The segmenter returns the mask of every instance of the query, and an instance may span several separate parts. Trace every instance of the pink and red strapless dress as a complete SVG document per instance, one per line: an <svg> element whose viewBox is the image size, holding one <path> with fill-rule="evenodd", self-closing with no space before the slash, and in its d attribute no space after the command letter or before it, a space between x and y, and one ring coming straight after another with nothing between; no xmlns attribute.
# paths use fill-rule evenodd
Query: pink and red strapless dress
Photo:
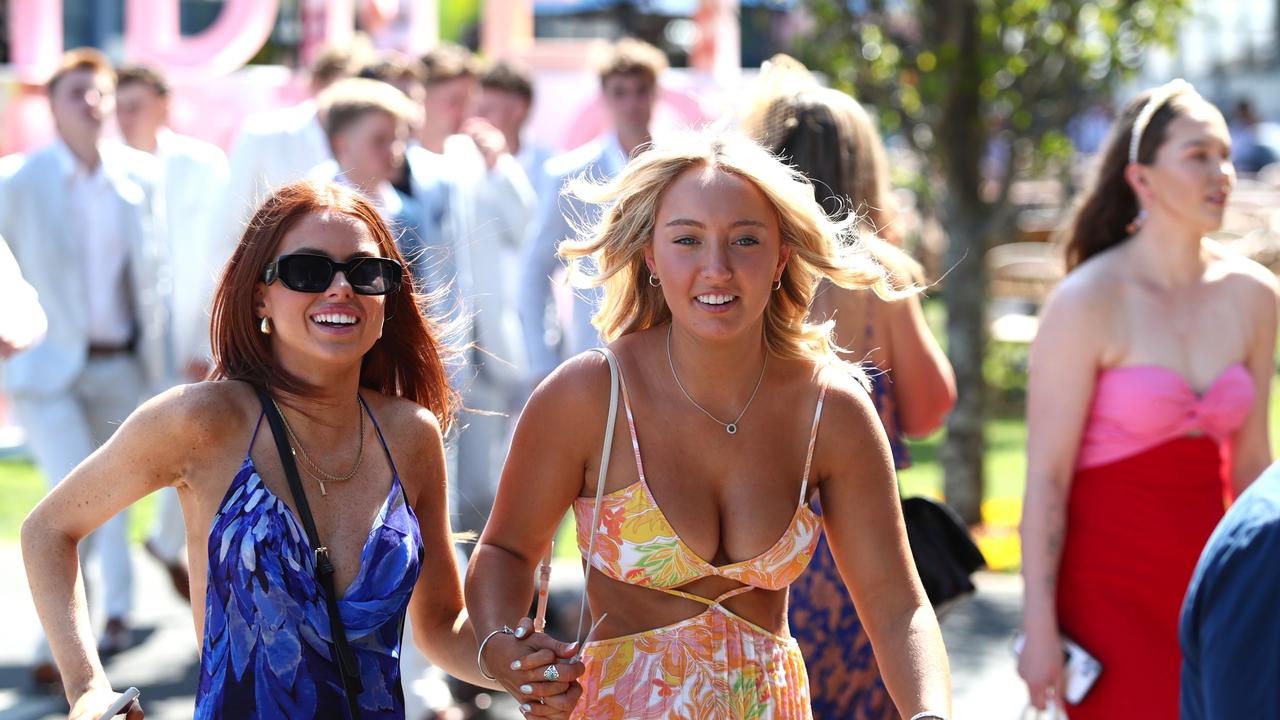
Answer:
<svg viewBox="0 0 1280 720"><path fill-rule="evenodd" d="M1177 627L1181 603L1201 550L1223 513L1230 486L1229 437L1243 425L1257 391L1244 365L1229 366L1202 395L1197 395L1182 376L1167 368L1145 365L1106 369L1099 374L1069 494L1065 543L1061 559L1057 598L1060 629L1100 660L1103 670L1092 690L1080 705L1067 707L1072 720L1177 717L1180 658Z"/></svg>

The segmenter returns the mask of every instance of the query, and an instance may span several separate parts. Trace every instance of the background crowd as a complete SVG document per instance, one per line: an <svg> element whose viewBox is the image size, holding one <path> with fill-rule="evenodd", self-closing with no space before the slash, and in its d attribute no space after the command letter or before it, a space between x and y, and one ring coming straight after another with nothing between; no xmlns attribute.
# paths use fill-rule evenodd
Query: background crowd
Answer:
<svg viewBox="0 0 1280 720"><path fill-rule="evenodd" d="M0 302L7 308L0 329L6 395L38 466L52 485L92 453L139 403L171 386L204 379L210 370L209 310L216 279L259 202L284 184L305 179L338 183L366 198L388 223L450 351L448 376L466 408L445 442L453 529L478 534L485 528L516 418L534 388L562 362L602 342L590 318L600 302L599 290L573 285L556 245L594 222L597 209L561 191L572 180L608 181L654 141L653 115L667 63L661 50L627 39L600 54L594 67L610 130L564 155L536 143L524 129L536 99L529 71L511 62L482 63L465 48L445 44L418 58L356 46L326 49L306 71L307 101L245 118L228 152L169 129L169 85L158 67L114 66L94 49L69 51L46 87L57 138L51 146L0 159ZM1106 107L1089 110L1072 129L1082 146L1094 141L1104 163L1094 192L1130 198L1105 218L1121 252L1110 252L1114 278L1085 261L1108 249L1073 239L1072 275L1032 351L1028 511L1028 653L1022 669L1035 704L1046 705L1060 679L1045 660L1061 631L1083 640L1109 670L1091 700L1101 704L1151 679L1142 667L1129 679L1131 645L1161 647L1165 717L1178 702L1167 686L1180 670L1175 618L1196 559L1222 513L1222 499L1242 492L1271 460L1266 420L1275 346L1274 279L1260 268L1217 255L1201 260L1200 237L1221 227L1210 211L1190 220L1182 206L1202 202L1222 210L1238 168L1256 172L1274 160L1266 128L1246 102L1232 109L1230 130L1222 115L1189 90L1163 94L1143 127L1151 136L1130 155L1128 144L1151 93L1114 118ZM878 239L873 252L904 289L929 280L902 248L901 229L914 221L889 192L890 168L872 114L846 94L826 88L787 58L767 69L750 112L723 120L794 164L819 186L819 199L836 218L853 212ZM835 338L850 357L873 365L872 392L898 468L911 464L904 438L938 429L956 396L956 380L913 295L890 301L868 291L845 292L829 286L812 307L815 318L834 320ZM807 657L815 711L822 717L893 717L894 709L826 545L792 591L791 623ZM1095 491L1105 473L1163 476L1192 462L1204 465L1192 521L1172 500L1167 515L1149 515L1151 540L1172 522L1197 528L1178 553L1159 541L1150 565L1157 626L1080 610L1100 585L1117 580L1090 561L1129 540L1096 529L1153 511L1145 488L1124 490L1133 507L1115 508L1115 483ZM97 530L83 549L95 566L92 602L104 618L98 648L105 656L128 649L134 589L124 514ZM1105 447L1148 396L1125 398L1110 417L1094 393L1134 393L1136 384L1189 406L1166 414L1200 413L1212 401L1219 420L1162 429L1137 450ZM174 490L167 489L145 545L184 596L189 590L183 522ZM476 691L459 683L442 693L443 676L406 647L405 676L436 678L413 686L410 718L443 711ZM1176 322L1133 345L1130 326L1113 328L1123 343L1095 330L1122 305L1141 326L1164 307ZM1164 148L1176 142L1196 147L1204 172L1162 166ZM1082 277L1124 296L1102 309L1072 308L1070 297L1100 293ZM48 687L59 677L44 645L32 665L32 681ZM1182 266L1157 258L1175 235L1187 245ZM1135 457L1170 439L1184 441L1177 457ZM1210 359L1186 339L1207 337L1224 352ZM1150 643L1112 632L1136 624L1156 635ZM1196 659L1195 674L1212 678L1220 665ZM1099 343L1086 358L1075 342L1085 333ZM1145 373L1111 390L1115 372ZM1063 387L1078 396L1064 417ZM1241 319L1232 329L1216 324L1223 315ZM1140 178L1124 167L1155 166ZM474 545L459 543L462 563Z"/></svg>

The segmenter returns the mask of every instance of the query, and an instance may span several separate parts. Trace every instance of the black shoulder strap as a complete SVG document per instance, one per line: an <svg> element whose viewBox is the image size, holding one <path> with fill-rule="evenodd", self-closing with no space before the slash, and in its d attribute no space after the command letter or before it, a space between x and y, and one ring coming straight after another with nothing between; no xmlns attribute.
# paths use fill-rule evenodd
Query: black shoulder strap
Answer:
<svg viewBox="0 0 1280 720"><path fill-rule="evenodd" d="M314 553L315 574L324 592L337 663L345 692L350 720L359 720L357 697L363 690L358 664L348 642L337 604L337 597L333 578L334 569L329 556L328 548L321 543L297 469L292 448L288 442L282 419L271 398L263 388L254 386L274 438L280 458L297 510Z"/></svg>

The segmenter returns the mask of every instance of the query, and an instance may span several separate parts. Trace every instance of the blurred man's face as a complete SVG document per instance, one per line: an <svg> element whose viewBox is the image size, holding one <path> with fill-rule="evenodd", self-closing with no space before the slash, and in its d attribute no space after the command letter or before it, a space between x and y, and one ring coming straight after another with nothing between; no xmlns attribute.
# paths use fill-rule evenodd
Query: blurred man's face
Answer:
<svg viewBox="0 0 1280 720"><path fill-rule="evenodd" d="M655 83L642 73L610 74L602 81L602 94L605 106L616 129L620 132L632 134L648 134L656 97Z"/></svg>
<svg viewBox="0 0 1280 720"><path fill-rule="evenodd" d="M147 148L154 142L157 132L167 123L168 101L144 82L130 82L118 88L116 95L116 108L117 122L127 143L136 148Z"/></svg>
<svg viewBox="0 0 1280 720"><path fill-rule="evenodd" d="M405 147L409 132L406 124L389 113L378 110L372 110L363 114L334 138L335 159L339 164L340 169L356 182L387 182L396 177L403 162Z"/></svg>
<svg viewBox="0 0 1280 720"><path fill-rule="evenodd" d="M114 89L112 77L89 68L83 68L70 71L61 77L55 85L49 97L50 106L57 132L64 140L72 142L95 142L101 135L104 121L114 110Z"/></svg>
<svg viewBox="0 0 1280 720"><path fill-rule="evenodd" d="M530 109L530 103L521 95L503 90L482 87L477 105L476 115L487 120L506 135L517 136L527 119Z"/></svg>
<svg viewBox="0 0 1280 720"><path fill-rule="evenodd" d="M442 128L449 134L456 134L460 129L463 122L471 113L476 82L475 77L461 76L456 78L427 86L424 101L426 121L429 125Z"/></svg>

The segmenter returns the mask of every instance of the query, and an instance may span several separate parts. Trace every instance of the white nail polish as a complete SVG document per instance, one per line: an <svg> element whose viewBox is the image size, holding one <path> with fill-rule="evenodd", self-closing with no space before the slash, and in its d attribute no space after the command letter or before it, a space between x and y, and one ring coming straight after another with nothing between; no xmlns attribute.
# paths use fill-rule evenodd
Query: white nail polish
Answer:
<svg viewBox="0 0 1280 720"><path fill-rule="evenodd" d="M531 705L527 704L522 704L519 708L520 712L527 713L531 711Z"/></svg>
<svg viewBox="0 0 1280 720"><path fill-rule="evenodd" d="M513 670L519 670L521 667L521 661L517 659L511 663L510 668Z"/></svg>
<svg viewBox="0 0 1280 720"><path fill-rule="evenodd" d="M529 684L522 684L519 689L522 693L527 694L531 694L533 691L533 687Z"/></svg>
<svg viewBox="0 0 1280 720"><path fill-rule="evenodd" d="M523 638L528 632L525 627L522 626L515 629L515 637L519 638Z"/></svg>

